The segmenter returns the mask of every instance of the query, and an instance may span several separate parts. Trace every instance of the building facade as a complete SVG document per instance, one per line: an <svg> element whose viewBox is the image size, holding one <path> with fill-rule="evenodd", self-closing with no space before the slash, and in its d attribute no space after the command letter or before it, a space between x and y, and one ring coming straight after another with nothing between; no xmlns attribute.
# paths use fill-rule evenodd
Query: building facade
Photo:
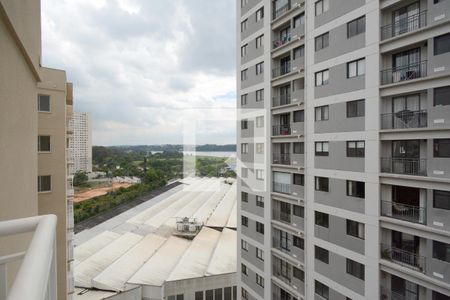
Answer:
<svg viewBox="0 0 450 300"><path fill-rule="evenodd" d="M74 130L71 148L73 149L74 161L74 172L81 171L88 173L92 171L92 139L91 122L91 118L89 113L74 112L73 117L73 124Z"/></svg>
<svg viewBox="0 0 450 300"><path fill-rule="evenodd" d="M57 281L58 299L69 299L71 291L70 285L71 271L70 265L72 252L70 239L73 235L73 213L70 205L73 192L67 179L70 156L67 130L73 98L71 84L67 83L65 71L45 68L41 66L41 36L40 1L17 1L1 0L0 5L0 126L0 168L2 172L2 179L0 183L0 221L54 213L57 217L56 240L56 264L58 276ZM22 251L26 249L30 240L30 235L22 235L0 238L0 256ZM19 263L13 263L7 266L8 284L13 282Z"/></svg>
<svg viewBox="0 0 450 300"><path fill-rule="evenodd" d="M236 5L237 12L238 168L238 211L240 222L238 228L238 288L241 299L450 299L450 24L450 0L405 1L401 0L237 0Z"/></svg>

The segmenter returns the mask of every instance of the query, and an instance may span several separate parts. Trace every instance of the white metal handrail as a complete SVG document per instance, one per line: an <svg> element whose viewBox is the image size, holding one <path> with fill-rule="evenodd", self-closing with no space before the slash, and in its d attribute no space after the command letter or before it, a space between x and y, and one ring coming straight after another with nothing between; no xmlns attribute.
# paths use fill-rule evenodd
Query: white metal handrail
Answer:
<svg viewBox="0 0 450 300"><path fill-rule="evenodd" d="M57 217L54 215L45 215L0 222L0 237L4 237L14 235L30 232L34 233L28 248L25 252L22 252L0 257L0 278L2 279L0 283L0 300L57 300L56 273L56 231ZM7 264L24 258L8 293L7 272Z"/></svg>

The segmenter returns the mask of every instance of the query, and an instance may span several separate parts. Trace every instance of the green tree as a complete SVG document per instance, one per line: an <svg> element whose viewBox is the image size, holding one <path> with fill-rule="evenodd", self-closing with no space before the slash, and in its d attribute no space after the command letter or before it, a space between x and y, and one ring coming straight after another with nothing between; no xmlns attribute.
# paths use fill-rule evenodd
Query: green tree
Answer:
<svg viewBox="0 0 450 300"><path fill-rule="evenodd" d="M88 180L88 177L85 172L81 171L77 171L74 176L73 183L74 186L82 186L86 184Z"/></svg>

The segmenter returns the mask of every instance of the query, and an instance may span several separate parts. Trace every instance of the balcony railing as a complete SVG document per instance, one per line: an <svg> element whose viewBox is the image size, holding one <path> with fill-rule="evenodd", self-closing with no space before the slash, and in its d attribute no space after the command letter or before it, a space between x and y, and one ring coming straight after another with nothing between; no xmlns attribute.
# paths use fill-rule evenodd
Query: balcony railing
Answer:
<svg viewBox="0 0 450 300"><path fill-rule="evenodd" d="M273 132L272 130L273 136L279 136L290 135L291 133L291 129L290 125L286 124L287 125L277 125L273 126Z"/></svg>
<svg viewBox="0 0 450 300"><path fill-rule="evenodd" d="M273 156L273 162L274 164L289 165L291 164L290 153L282 153L284 154L278 153L274 153Z"/></svg>
<svg viewBox="0 0 450 300"><path fill-rule="evenodd" d="M381 172L388 173L410 175L423 176L427 176L426 163L426 159L414 158L381 158Z"/></svg>
<svg viewBox="0 0 450 300"><path fill-rule="evenodd" d="M426 257L401 249L396 248L389 245L381 244L381 258L384 259L390 260L397 264L425 273L426 269Z"/></svg>
<svg viewBox="0 0 450 300"><path fill-rule="evenodd" d="M273 183L273 191L275 192L287 194L291 194L291 184L282 183L274 182Z"/></svg>
<svg viewBox="0 0 450 300"><path fill-rule="evenodd" d="M56 272L56 227L57 219L55 215L39 216L0 222L0 237L12 236L30 232L34 232L30 242L26 251L0 257L0 278L8 279L7 265L12 262L22 260L21 264L13 283L9 285L4 279L0 283L0 299L14 300L18 299L37 300L57 300L57 290L56 283L57 279Z"/></svg>
<svg viewBox="0 0 450 300"><path fill-rule="evenodd" d="M382 129L397 129L418 128L422 128L427 127L427 110L420 110L414 111L405 110L394 113L387 113L381 115L381 123Z"/></svg>
<svg viewBox="0 0 450 300"><path fill-rule="evenodd" d="M272 78L274 79L281 76L288 74L292 71L291 61L287 61L279 66L279 67L274 68L272 71Z"/></svg>
<svg viewBox="0 0 450 300"><path fill-rule="evenodd" d="M284 45L285 44L289 43L291 40L291 33L290 30L287 34L280 38L273 41L273 49L276 49Z"/></svg>
<svg viewBox="0 0 450 300"><path fill-rule="evenodd" d="M276 19L291 9L290 1L288 1L288 3L281 7L275 10L274 9L273 17L274 21Z"/></svg>
<svg viewBox="0 0 450 300"><path fill-rule="evenodd" d="M66 131L70 133L73 133L74 129L74 122L73 118L69 118L67 121L66 126Z"/></svg>
<svg viewBox="0 0 450 300"><path fill-rule="evenodd" d="M419 78L427 77L427 61L421 61L423 62L414 63L407 65L389 69L383 70L381 72L381 83L382 85L394 83L411 80Z"/></svg>
<svg viewBox="0 0 450 300"><path fill-rule="evenodd" d="M422 207L409 205L388 201L381 201L381 214L384 216L416 223L422 224L426 224L426 207Z"/></svg>
<svg viewBox="0 0 450 300"><path fill-rule="evenodd" d="M286 253L291 253L292 243L291 239L288 239L283 242L282 243L279 237L273 237L273 242L272 246L276 249Z"/></svg>
<svg viewBox="0 0 450 300"><path fill-rule="evenodd" d="M394 37L399 35L417 30L427 25L427 10L421 12L402 19L394 23L381 27L381 39L383 40Z"/></svg>
<svg viewBox="0 0 450 300"><path fill-rule="evenodd" d="M287 105L291 103L291 94L284 94L286 95L281 95L274 97L273 98L273 107L281 106L283 105Z"/></svg>

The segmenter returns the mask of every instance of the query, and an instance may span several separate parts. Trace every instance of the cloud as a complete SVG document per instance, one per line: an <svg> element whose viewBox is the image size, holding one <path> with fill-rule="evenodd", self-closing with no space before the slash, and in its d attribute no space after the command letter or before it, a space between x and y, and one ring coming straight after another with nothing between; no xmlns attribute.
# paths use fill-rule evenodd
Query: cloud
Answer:
<svg viewBox="0 0 450 300"><path fill-rule="evenodd" d="M182 143L185 124L191 122L204 125L197 126L197 138L199 143L234 143L236 127L234 120L235 95L235 5L234 0L208 1L202 0L173 0L169 1L151 0L47 0L42 2L43 60L44 66L66 69L68 79L74 83L75 110L91 112L93 121L93 135L94 145Z"/></svg>

